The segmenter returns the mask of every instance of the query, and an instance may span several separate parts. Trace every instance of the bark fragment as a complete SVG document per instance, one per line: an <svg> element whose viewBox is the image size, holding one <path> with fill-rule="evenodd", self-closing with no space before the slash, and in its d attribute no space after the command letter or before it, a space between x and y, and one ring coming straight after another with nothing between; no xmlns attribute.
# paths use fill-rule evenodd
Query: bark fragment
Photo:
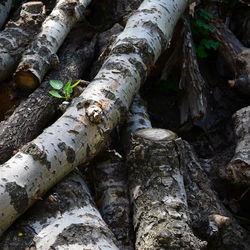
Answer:
<svg viewBox="0 0 250 250"><path fill-rule="evenodd" d="M63 83L71 79L75 81L79 80L83 75L85 73L86 69L92 61L94 56L94 49L96 41L95 37L90 41L94 33L85 23L70 32L70 38L66 40L59 53L59 57L61 62L57 70L52 72L45 78L40 87L33 92L28 98L19 105L11 116L7 120L0 123L0 163L2 163L9 159L12 155L14 150L16 150L39 135L42 131L53 118L57 112L58 106L62 101L62 99L52 97L48 92L52 88L49 84L49 80L61 80ZM79 37L78 35L84 29L86 34ZM77 47L77 50L72 50L72 47Z"/></svg>
<svg viewBox="0 0 250 250"><path fill-rule="evenodd" d="M45 18L45 8L42 2L28 2L23 4L21 10L19 19L16 21L9 21L6 25L4 30L0 34L0 81L2 81L10 76L14 71L20 59L22 54L26 47L29 43L39 31L41 24Z"/></svg>
<svg viewBox="0 0 250 250"><path fill-rule="evenodd" d="M205 81L200 72L195 47L192 38L192 34L189 19L187 13L183 19L184 23L183 48L183 60L181 76L179 87L183 92L181 103L180 114L180 119L181 125L189 120L193 121L201 119L206 113L206 99L204 95Z"/></svg>
<svg viewBox="0 0 250 250"><path fill-rule="evenodd" d="M60 0L56 5L52 12L45 20L42 25L41 31L36 38L26 50L22 57L14 76L15 80L20 87L32 89L37 87L41 82L47 71L50 69L56 68L58 64L58 58L56 54L57 51L72 28L74 24L84 19L85 9L92 0Z"/></svg>
<svg viewBox="0 0 250 250"><path fill-rule="evenodd" d="M136 249L202 249L206 246L206 242L204 242L195 237L188 223L189 221L188 209L185 190L183 180L183 176L184 167L183 162L180 158L181 152L181 148L177 145L182 143L181 139L177 138L176 134L168 130L158 129L144 129L136 131L132 136L130 148L127 158L127 165L129 169L130 196L133 204L133 210L134 228L136 232Z"/></svg>
<svg viewBox="0 0 250 250"><path fill-rule="evenodd" d="M10 182L15 182L20 186L25 187L29 200L27 208L33 204L36 197L41 195L54 185L77 166L90 160L101 150L105 147L107 143L106 139L110 133L124 118L136 92L137 92L146 77L148 68L147 65L155 62L170 40L175 25L190 1L184 0L178 0L178 2L159 0L157 1L145 0L135 14L130 17L124 31L118 36L112 47L110 55L95 78L88 86L84 92L75 100L60 119L59 119L32 142L45 154L50 167L35 159L30 155L23 152L18 153L4 164L0 167L0 217L1 221L0 228L1 235L20 214L10 202L10 196L5 187ZM86 116L86 110L89 104L94 104L96 103L103 108L102 122L99 124L94 124L90 122ZM75 153L75 159L73 163L67 160L66 150L61 151L59 147L60 143L65 143L66 148L71 148ZM71 134L72 129L78 133Z"/></svg>
<svg viewBox="0 0 250 250"><path fill-rule="evenodd" d="M2 250L15 249L100 249L119 249L116 245L116 239L103 220L94 204L88 189L81 176L78 172L73 172L52 189L41 202L40 200L0 238L0 247Z"/></svg>

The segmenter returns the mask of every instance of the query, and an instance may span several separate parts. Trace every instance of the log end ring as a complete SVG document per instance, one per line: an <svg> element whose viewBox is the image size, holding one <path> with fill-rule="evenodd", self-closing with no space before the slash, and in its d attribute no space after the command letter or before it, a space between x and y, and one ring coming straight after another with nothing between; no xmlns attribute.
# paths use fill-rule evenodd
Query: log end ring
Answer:
<svg viewBox="0 0 250 250"><path fill-rule="evenodd" d="M142 129L135 132L135 135L142 137L146 139L152 140L155 141L172 140L177 138L177 134L169 130L156 128L145 128L147 129Z"/></svg>

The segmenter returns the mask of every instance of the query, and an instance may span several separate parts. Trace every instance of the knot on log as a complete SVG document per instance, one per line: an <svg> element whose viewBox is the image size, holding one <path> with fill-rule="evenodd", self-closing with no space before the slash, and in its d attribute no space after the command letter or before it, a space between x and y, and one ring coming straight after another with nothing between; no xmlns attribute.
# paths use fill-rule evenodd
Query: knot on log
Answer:
<svg viewBox="0 0 250 250"><path fill-rule="evenodd" d="M86 101L84 105L85 107L85 113L87 118L91 123L98 124L103 121L103 110L101 106L102 105L97 102L91 103L90 101Z"/></svg>

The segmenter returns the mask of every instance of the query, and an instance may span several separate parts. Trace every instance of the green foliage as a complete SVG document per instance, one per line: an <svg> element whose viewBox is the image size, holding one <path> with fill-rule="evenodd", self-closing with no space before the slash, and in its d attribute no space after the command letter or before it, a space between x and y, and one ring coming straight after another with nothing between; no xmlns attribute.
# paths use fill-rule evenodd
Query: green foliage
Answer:
<svg viewBox="0 0 250 250"><path fill-rule="evenodd" d="M80 80L75 83L76 84L71 85L72 81L73 80L69 80L66 84L65 87L62 81L56 80L50 80L50 84L54 90L48 91L50 92L48 93L57 98L66 98L64 99L69 100L71 99L71 95L73 91L73 88L79 84L80 82ZM60 90L60 92L64 95L62 95L56 90Z"/></svg>
<svg viewBox="0 0 250 250"><path fill-rule="evenodd" d="M172 91L173 91L177 92L178 90L177 84L175 80L174 80L170 77L168 78L166 79L168 80L158 80L156 81L156 85L158 85L161 91L165 93L166 94L167 94Z"/></svg>
<svg viewBox="0 0 250 250"><path fill-rule="evenodd" d="M196 45L196 50L197 54L200 58L204 58L208 57L207 50L213 49L216 50L219 48L219 42L213 41L215 40L208 39L209 34L213 32L214 32L214 28L207 23L215 17L210 13L206 12L205 10L201 8L194 16L194 18L192 24L192 31L195 36L198 37L198 45Z"/></svg>

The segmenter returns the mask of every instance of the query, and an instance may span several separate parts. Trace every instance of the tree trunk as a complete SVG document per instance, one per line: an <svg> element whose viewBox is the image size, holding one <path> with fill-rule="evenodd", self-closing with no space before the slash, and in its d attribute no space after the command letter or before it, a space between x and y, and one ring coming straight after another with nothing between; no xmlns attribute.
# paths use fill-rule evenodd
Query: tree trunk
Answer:
<svg viewBox="0 0 250 250"><path fill-rule="evenodd" d="M35 39L24 53L14 76L15 80L20 87L32 89L37 87L41 82L47 71L52 68L56 68L58 63L58 59L56 53L59 48L70 31L75 23L80 21L84 19L85 9L92 0L75 0L77 1L69 0L60 0L56 5L52 12L46 19L43 23L41 31Z"/></svg>
<svg viewBox="0 0 250 250"><path fill-rule="evenodd" d="M73 172L50 191L42 201L39 201L3 235L0 244L1 250L22 249L75 249L119 249L116 245L116 239L103 220L100 214L95 206L87 187L79 173Z"/></svg>
<svg viewBox="0 0 250 250"><path fill-rule="evenodd" d="M118 241L119 245L119 249L130 250L134 249L133 244L134 242L131 216L130 205L128 194L127 177L127 173L125 165L122 160L122 157L114 150L109 150L97 157L92 166L94 175L94 180L95 198L99 208L99 210L104 220L112 231Z"/></svg>
<svg viewBox="0 0 250 250"><path fill-rule="evenodd" d="M62 101L62 99L52 97L48 92L51 88L49 84L49 80L60 80L65 82L71 79L75 81L79 80L85 72L87 68L94 58L96 38L89 42L94 32L90 30L92 28L85 24L81 25L70 33L70 37L65 42L59 53L59 57L61 62L57 70L52 72L46 77L41 86L32 93L28 98L20 104L9 118L8 120L1 122L0 133L0 163L3 163L11 157L14 150L16 150L39 135L56 114L59 105ZM79 34L85 28L85 34L79 38ZM77 47L77 50L72 50L72 47Z"/></svg>
<svg viewBox="0 0 250 250"><path fill-rule="evenodd" d="M196 238L189 226L188 209L183 179L184 164L180 158L180 149L177 145L181 139L177 139L175 134L169 130L157 129L143 129L134 133L132 137L130 148L127 158L127 163L129 174L130 194L133 207L134 228L136 232L136 249L202 249L206 246L206 242L203 242Z"/></svg>
<svg viewBox="0 0 250 250"><path fill-rule="evenodd" d="M12 222L33 204L35 200L80 164L88 161L104 148L106 138L117 124L123 120L135 94L146 77L148 66L155 62L170 40L174 26L187 6L188 0L180 0L176 2L162 0L158 1L145 0L136 12L129 19L125 29L117 38L111 50L111 54L105 62L101 70L80 97L75 100L60 119L47 129L38 137L23 148L0 168L0 205L1 217L0 234L7 229Z"/></svg>
<svg viewBox="0 0 250 250"><path fill-rule="evenodd" d="M6 20L7 19L11 8L12 2L12 0L4 0L0 2L0 30L1 28L4 24Z"/></svg>
<svg viewBox="0 0 250 250"><path fill-rule="evenodd" d="M222 168L220 173L222 177L228 180L231 185L235 185L242 188L250 188L250 106L247 107L243 108L238 111L233 115L233 119L235 128L234 129L236 137L236 147L234 155L232 159L226 168L224 173Z"/></svg>
<svg viewBox="0 0 250 250"><path fill-rule="evenodd" d="M18 63L25 48L38 32L41 25L45 18L45 8L41 2L28 2L23 4L21 10L19 19L16 21L9 21L4 30L0 34L0 81L2 81L10 76L14 71Z"/></svg>

